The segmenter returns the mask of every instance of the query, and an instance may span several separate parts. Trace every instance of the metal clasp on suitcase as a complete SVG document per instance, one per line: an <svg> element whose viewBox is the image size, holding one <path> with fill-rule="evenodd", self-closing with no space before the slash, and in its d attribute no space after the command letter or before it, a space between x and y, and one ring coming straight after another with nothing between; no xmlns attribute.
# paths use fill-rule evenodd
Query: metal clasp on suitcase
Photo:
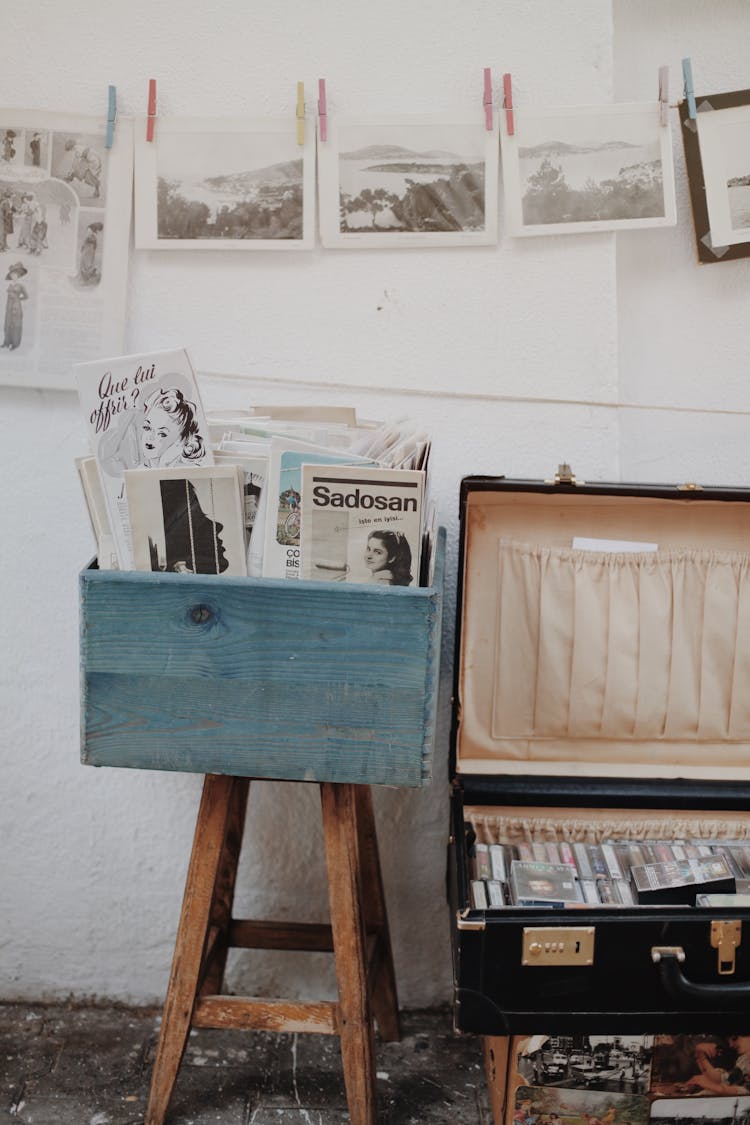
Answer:
<svg viewBox="0 0 750 1125"><path fill-rule="evenodd" d="M682 946L656 946L651 949L651 960L659 966L662 985L668 994L682 1000L687 997L713 1004L717 1002L727 1006L746 1005L750 990L750 982L717 985L692 982L684 976L679 966L687 960ZM711 921L710 945L718 950L718 975L732 975L735 971L735 950L741 943L741 932L742 924L740 920Z"/></svg>
<svg viewBox="0 0 750 1125"><path fill-rule="evenodd" d="M558 465L557 473L556 471L554 478L545 480L545 484L568 485L584 485L585 481L577 479L569 463L563 462Z"/></svg>
<svg viewBox="0 0 750 1125"><path fill-rule="evenodd" d="M740 920L716 921L711 921L710 938L710 945L718 950L718 975L734 975L736 964L736 949L741 944L742 930L742 924ZM684 950L678 946L652 947L651 953L652 959L657 965L664 956L673 956L680 962L685 962Z"/></svg>

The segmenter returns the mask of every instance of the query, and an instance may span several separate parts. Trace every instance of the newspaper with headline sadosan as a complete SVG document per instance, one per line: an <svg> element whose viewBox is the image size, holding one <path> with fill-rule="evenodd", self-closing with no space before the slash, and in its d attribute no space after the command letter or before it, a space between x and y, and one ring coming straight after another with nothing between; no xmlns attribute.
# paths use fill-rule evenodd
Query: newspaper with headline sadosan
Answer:
<svg viewBox="0 0 750 1125"><path fill-rule="evenodd" d="M302 577L315 580L329 580L397 586L415 586L419 584L425 475L424 471L306 464L302 466L302 524L301 547Z"/></svg>

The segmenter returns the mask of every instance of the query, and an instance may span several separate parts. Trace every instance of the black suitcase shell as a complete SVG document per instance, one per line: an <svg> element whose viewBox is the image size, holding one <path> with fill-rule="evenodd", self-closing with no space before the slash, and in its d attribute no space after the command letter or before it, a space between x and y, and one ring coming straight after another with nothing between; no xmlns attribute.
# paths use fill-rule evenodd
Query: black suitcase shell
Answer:
<svg viewBox="0 0 750 1125"><path fill-rule="evenodd" d="M463 773L458 770L462 717L461 698L464 576L468 562L466 544L467 502L478 494L504 492L536 494L644 498L682 502L750 503L750 489L698 488L691 486L596 484L473 476L462 480L460 502L460 538L451 755L451 827L448 867L448 899L451 906L456 1026L459 1030L495 1036L586 1032L631 1034L730 1030L745 1020L750 1009L750 909L686 907L586 907L563 911L513 907L479 910L470 906L469 855L473 837L468 819L472 805L553 809L686 810L736 818L750 812L750 782L676 777L662 779L586 775ZM594 926L594 959L591 965L522 965L524 930L575 929ZM726 973L728 962L719 963L720 952L712 943L712 924L739 921L743 939L733 952L734 970Z"/></svg>

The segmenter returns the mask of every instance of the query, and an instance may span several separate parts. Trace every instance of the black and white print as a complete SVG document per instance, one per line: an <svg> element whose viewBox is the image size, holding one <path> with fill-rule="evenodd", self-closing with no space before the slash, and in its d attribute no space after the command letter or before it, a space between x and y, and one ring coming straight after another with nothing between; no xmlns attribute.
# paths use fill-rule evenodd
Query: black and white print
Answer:
<svg viewBox="0 0 750 1125"><path fill-rule="evenodd" d="M709 110L710 100L706 99L706 109L699 113L696 120L712 241L715 246L729 246L750 241L750 105L736 105L730 108Z"/></svg>
<svg viewBox="0 0 750 1125"><path fill-rule="evenodd" d="M340 119L329 124L328 140L319 143L321 236L324 246L354 246L488 244L497 240L497 132L487 132L482 121L456 121L426 118L402 118L391 120Z"/></svg>
<svg viewBox="0 0 750 1125"><path fill-rule="evenodd" d="M648 1092L652 1053L653 1036L613 1035L573 1035L567 1036L537 1036L523 1041L517 1061L518 1072L528 1085L594 1090L615 1094L644 1095Z"/></svg>
<svg viewBox="0 0 750 1125"><path fill-rule="evenodd" d="M193 468L130 470L125 473L127 503L130 521L135 569L163 571L172 573L246 575L246 547L242 498L243 472L238 466L206 466Z"/></svg>
<svg viewBox="0 0 750 1125"><path fill-rule="evenodd" d="M61 132L53 134L52 143L51 176L70 185L82 206L97 207L106 207L106 165L104 139L101 135Z"/></svg>
<svg viewBox="0 0 750 1125"><path fill-rule="evenodd" d="M77 365L75 371L82 411L92 451L96 459L121 569L132 569L129 518L124 496L124 473L129 469L188 468L213 463L209 432L194 370L185 349L179 349L111 358Z"/></svg>
<svg viewBox="0 0 750 1125"><path fill-rule="evenodd" d="M103 123L99 118L38 111L0 110L0 283L5 289L0 295L0 385L72 389L72 365L121 351L124 331L133 165L132 124L128 117L118 120L111 149L106 150Z"/></svg>
<svg viewBox="0 0 750 1125"><path fill-rule="evenodd" d="M307 248L312 242L314 175L314 136L312 122L306 128L307 142L301 146L297 142L295 117L254 122L159 120L151 144L136 131L136 245L144 247L230 249Z"/></svg>
<svg viewBox="0 0 750 1125"><path fill-rule="evenodd" d="M673 225L676 221L672 152L669 127L661 125L658 103L587 107L574 107L516 111L514 136L501 129L506 206L510 233L516 235L584 232Z"/></svg>

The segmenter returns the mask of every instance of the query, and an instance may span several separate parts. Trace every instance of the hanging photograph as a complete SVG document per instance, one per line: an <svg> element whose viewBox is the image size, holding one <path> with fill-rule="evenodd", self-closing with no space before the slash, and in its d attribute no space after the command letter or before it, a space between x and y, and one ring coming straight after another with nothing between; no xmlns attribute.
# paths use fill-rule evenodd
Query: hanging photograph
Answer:
<svg viewBox="0 0 750 1125"><path fill-rule="evenodd" d="M72 365L123 351L132 188L132 122L119 118L110 150L105 147L105 119L32 111L0 111L0 376L0 385L58 389L73 389Z"/></svg>
<svg viewBox="0 0 750 1125"><path fill-rule="evenodd" d="M326 141L318 143L321 241L325 247L351 247L483 245L497 242L498 152L497 128L487 132L483 118L467 120L435 117L404 117L391 119L329 119Z"/></svg>
<svg viewBox="0 0 750 1125"><path fill-rule="evenodd" d="M306 122L304 144L297 144L297 118L291 113L287 117L255 121L223 119L156 119L153 142L146 141L146 119L137 120L135 127L135 246L148 249L279 250L310 249L314 244L315 136L313 122Z"/></svg>
<svg viewBox="0 0 750 1125"><path fill-rule="evenodd" d="M732 260L750 255L750 90L696 97L697 117L690 119L686 101L680 107L683 143L689 182L698 255L701 262Z"/></svg>
<svg viewBox="0 0 750 1125"><path fill-rule="evenodd" d="M659 102L579 107L563 107L515 111L515 135L509 135L503 118L501 138L507 224L510 235L539 235L657 227L676 225L676 211L670 126L661 124Z"/></svg>

